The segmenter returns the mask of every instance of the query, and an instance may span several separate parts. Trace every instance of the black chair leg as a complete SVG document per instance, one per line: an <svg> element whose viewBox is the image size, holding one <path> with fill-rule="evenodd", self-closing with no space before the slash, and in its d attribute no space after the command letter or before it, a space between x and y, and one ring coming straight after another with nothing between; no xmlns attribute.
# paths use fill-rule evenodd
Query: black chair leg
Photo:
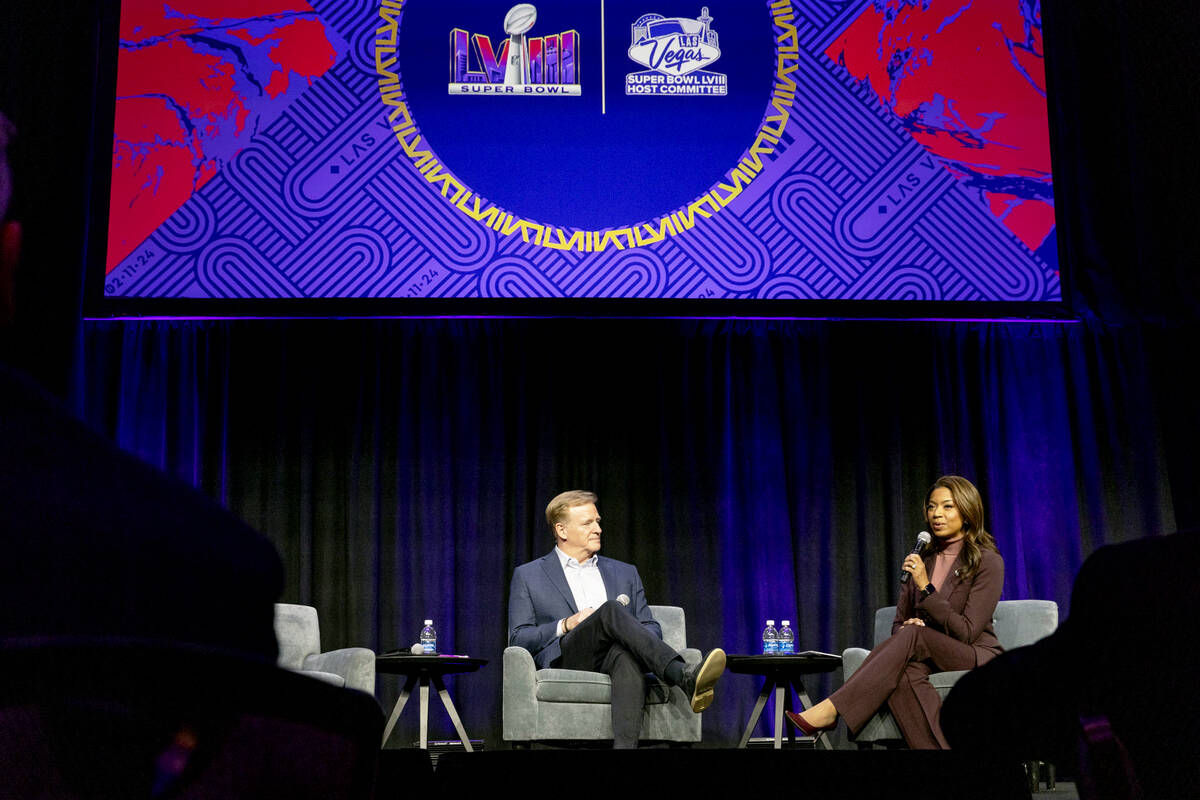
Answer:
<svg viewBox="0 0 1200 800"><path fill-rule="evenodd" d="M1056 772L1053 764L1036 760L1027 762L1023 766L1031 794L1039 790L1040 785L1044 780L1047 790L1054 790L1056 786Z"/></svg>

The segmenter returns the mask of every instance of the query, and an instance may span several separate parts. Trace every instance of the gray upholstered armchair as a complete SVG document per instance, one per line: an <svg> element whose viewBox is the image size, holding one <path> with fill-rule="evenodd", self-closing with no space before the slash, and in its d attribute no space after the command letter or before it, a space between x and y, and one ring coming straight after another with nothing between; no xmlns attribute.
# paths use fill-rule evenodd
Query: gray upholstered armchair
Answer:
<svg viewBox="0 0 1200 800"><path fill-rule="evenodd" d="M611 710L611 681L607 675L595 672L563 669L537 669L530 653L522 647L509 646L503 653L503 738L515 747L528 746L531 742L600 741L612 739ZM650 675L647 680L647 696L640 740L690 744L701 740L701 715L691 711L689 700L679 688L666 686ZM698 663L701 658L700 650L686 647L685 615L681 607L651 605L651 613L661 626L664 641L680 653L688 664Z"/></svg>
<svg viewBox="0 0 1200 800"><path fill-rule="evenodd" d="M1001 645L1006 650L1031 644L1053 632L1058 625L1058 607L1054 601L1038 600L999 601L993 619L994 629ZM860 749L870 749L873 745L900 746L904 741L897 724L887 708L883 708L866 723L854 739ZM878 644L890 636L896 610L895 605L878 609L875 616L874 644ZM943 700L953 685L967 671L949 671L930 674L930 681ZM862 664L870 651L860 648L851 648L843 651L843 674L846 681Z"/></svg>
<svg viewBox="0 0 1200 800"><path fill-rule="evenodd" d="M375 695L375 653L368 648L352 647L321 653L317 610L310 606L276 603L275 607L274 626L279 647L278 666L339 686L360 690Z"/></svg>

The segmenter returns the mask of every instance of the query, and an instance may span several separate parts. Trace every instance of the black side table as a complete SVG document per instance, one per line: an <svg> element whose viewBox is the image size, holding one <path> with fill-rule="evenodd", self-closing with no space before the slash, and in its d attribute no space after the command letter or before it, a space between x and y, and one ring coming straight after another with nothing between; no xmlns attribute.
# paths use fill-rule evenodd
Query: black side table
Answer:
<svg viewBox="0 0 1200 800"><path fill-rule="evenodd" d="M793 710L789 688L795 689L803 709L808 709L813 705L801 679L803 675L826 673L838 669L843 661L839 656L813 651L806 651L801 653L785 655L727 655L726 668L733 673L764 675L764 683L744 733L738 746L745 749L771 692L775 691L774 748L781 749L785 710ZM816 745L828 750L833 748L822 734L818 734L815 741ZM788 741L794 743L795 737L793 731L788 727Z"/></svg>
<svg viewBox="0 0 1200 800"><path fill-rule="evenodd" d="M428 750L428 715L430 682L436 688L450 718L467 752L474 752L456 709L444 684L443 676L449 674L474 672L488 663L487 659L445 655L416 655L400 652L382 654L376 657L376 671L383 673L400 674L406 676L406 681L385 729L381 746L385 746L415 686L419 684L420 696L420 747Z"/></svg>

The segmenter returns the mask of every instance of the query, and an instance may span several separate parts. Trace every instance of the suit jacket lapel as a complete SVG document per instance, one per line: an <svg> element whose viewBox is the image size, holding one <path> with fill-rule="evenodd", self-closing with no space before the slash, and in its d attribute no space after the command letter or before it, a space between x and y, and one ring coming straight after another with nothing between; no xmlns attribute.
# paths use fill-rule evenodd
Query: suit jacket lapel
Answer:
<svg viewBox="0 0 1200 800"><path fill-rule="evenodd" d="M943 590L948 598L952 597L954 593L962 585L963 580L960 576L961 571L965 566L965 552L961 551L956 558L951 570L946 579L946 585Z"/></svg>
<svg viewBox="0 0 1200 800"><path fill-rule="evenodd" d="M551 584L559 591L572 613L577 613L578 609L575 604L574 597L566 580L563 568L558 556L557 548L541 559L541 566Z"/></svg>
<svg viewBox="0 0 1200 800"><path fill-rule="evenodd" d="M620 593L619 579L611 563L603 557L598 557L597 563L605 588L607 599L614 600Z"/></svg>
<svg viewBox="0 0 1200 800"><path fill-rule="evenodd" d="M944 586L939 590L948 600L963 581L958 574L965 564L965 553L960 551L950 572L946 577ZM936 561L936 554L931 554L924 559L927 573L931 579ZM916 587L918 593L922 587Z"/></svg>

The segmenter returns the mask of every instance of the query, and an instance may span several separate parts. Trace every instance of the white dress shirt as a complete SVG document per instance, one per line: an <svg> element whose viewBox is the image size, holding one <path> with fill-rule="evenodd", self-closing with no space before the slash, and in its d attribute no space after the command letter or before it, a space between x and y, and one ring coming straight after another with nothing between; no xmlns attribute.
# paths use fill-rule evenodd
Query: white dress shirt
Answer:
<svg viewBox="0 0 1200 800"><path fill-rule="evenodd" d="M581 563L556 547L556 552L563 568L565 577L572 594L577 611L588 607L597 608L609 599L598 565L598 556L594 555ZM561 636L565 633L565 620L560 620L557 627L557 634Z"/></svg>

